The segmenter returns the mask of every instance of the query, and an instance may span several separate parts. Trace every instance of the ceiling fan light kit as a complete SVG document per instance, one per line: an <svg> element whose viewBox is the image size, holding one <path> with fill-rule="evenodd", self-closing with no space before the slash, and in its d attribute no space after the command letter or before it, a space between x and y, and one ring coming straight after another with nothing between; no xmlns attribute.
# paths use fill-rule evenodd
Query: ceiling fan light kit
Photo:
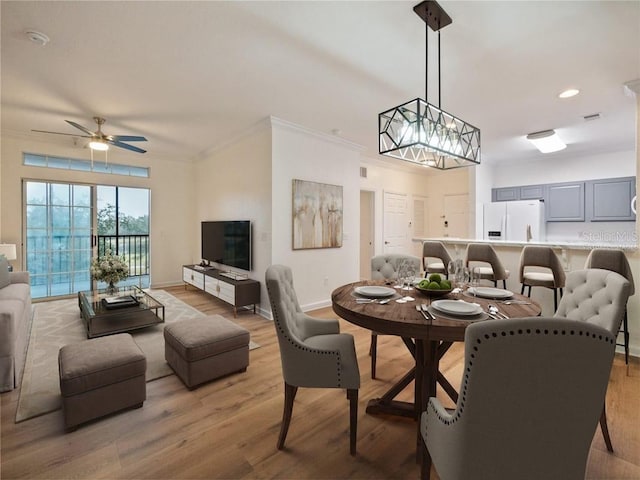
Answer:
<svg viewBox="0 0 640 480"><path fill-rule="evenodd" d="M123 142L131 142L148 141L145 137L141 136L125 135L107 135L103 133L101 129L106 120L101 117L96 116L92 118L96 123L98 127L97 131L93 132L87 128L75 122L68 120L64 120L70 125L82 131L85 135L70 134L66 133L37 130L31 130L35 132L60 135L65 135L90 139L89 146L91 150L103 151L107 151L111 145L138 153L145 153L147 151L143 149Z"/></svg>
<svg viewBox="0 0 640 480"><path fill-rule="evenodd" d="M418 98L380 113L378 117L379 135L379 153L388 156L418 164L445 170L476 165L480 164L480 130L467 122L441 109L440 66L440 29L452 23L452 20L436 1L428 0L415 6L413 10L425 23L425 48L426 52L425 71L425 100ZM428 45L429 27L438 34L438 106L428 103Z"/></svg>
<svg viewBox="0 0 640 480"><path fill-rule="evenodd" d="M109 145L105 142L101 140L93 140L89 142L89 147L93 150L102 151L106 151L109 149Z"/></svg>
<svg viewBox="0 0 640 480"><path fill-rule="evenodd" d="M551 153L562 150L567 147L554 130L544 130L546 131L535 132L527 135L527 139L542 153Z"/></svg>

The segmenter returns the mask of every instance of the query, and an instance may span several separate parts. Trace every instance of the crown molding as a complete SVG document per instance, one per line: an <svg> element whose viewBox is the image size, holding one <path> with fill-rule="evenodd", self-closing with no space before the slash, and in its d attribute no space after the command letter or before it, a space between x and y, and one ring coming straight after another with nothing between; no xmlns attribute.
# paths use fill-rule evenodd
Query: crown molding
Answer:
<svg viewBox="0 0 640 480"><path fill-rule="evenodd" d="M625 83L624 86L626 90L633 93L639 98L640 98L640 79L636 79Z"/></svg>
<svg viewBox="0 0 640 480"><path fill-rule="evenodd" d="M266 129L271 127L269 117L266 117L244 129L239 133L229 137L224 141L201 152L194 157L192 157L192 161L196 162L201 161L223 150L245 138L252 136Z"/></svg>
<svg viewBox="0 0 640 480"><path fill-rule="evenodd" d="M360 152L364 151L365 147L354 142L352 142L336 135L321 132L305 127L301 126L274 116L270 116L269 120L272 127L278 127L287 130L312 136L324 141L336 144Z"/></svg>

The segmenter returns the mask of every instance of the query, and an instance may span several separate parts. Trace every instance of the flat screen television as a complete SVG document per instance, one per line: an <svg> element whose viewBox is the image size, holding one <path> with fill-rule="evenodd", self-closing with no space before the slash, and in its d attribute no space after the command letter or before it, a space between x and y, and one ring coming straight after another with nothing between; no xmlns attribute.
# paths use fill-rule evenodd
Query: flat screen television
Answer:
<svg viewBox="0 0 640 480"><path fill-rule="evenodd" d="M220 264L248 271L252 269L252 252L251 221L203 221L201 224L201 256L203 260Z"/></svg>

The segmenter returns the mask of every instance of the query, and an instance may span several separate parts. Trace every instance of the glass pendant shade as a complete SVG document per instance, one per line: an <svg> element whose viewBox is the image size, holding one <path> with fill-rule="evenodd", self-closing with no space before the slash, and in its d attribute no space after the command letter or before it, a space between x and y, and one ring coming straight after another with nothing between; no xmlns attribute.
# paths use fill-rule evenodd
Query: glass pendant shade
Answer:
<svg viewBox="0 0 640 480"><path fill-rule="evenodd" d="M378 115L379 149L380 154L439 169L448 169L464 167L480 164L480 130L472 125L440 109L440 30L453 21L435 0L425 0L412 9L425 23L425 65L428 71L428 29L438 32L438 106L428 103L427 88L428 75L425 70L425 100L418 98L383 112Z"/></svg>
<svg viewBox="0 0 640 480"><path fill-rule="evenodd" d="M417 98L379 114L379 152L384 155L440 169L450 169L480 164L480 130L462 120L419 98Z"/></svg>

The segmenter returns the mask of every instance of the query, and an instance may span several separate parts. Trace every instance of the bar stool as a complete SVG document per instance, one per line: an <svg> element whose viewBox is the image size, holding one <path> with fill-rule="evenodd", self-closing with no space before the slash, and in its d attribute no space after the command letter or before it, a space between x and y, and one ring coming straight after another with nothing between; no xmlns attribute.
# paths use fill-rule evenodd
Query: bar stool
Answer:
<svg viewBox="0 0 640 480"><path fill-rule="evenodd" d="M444 274L447 279L448 277L448 265L452 260L443 243L438 241L425 241L423 244L423 265L425 273L425 278L427 278L429 274L435 273ZM439 262L435 261L430 263L427 260L430 259L439 259Z"/></svg>
<svg viewBox="0 0 640 480"><path fill-rule="evenodd" d="M585 268L590 269L594 268L607 270L615 272L626 278L630 283L630 296L634 294L634 282L632 272L626 256L622 250L610 249L593 249L590 253L586 261ZM617 343L618 346L624 346L625 352L625 362L628 366L629 354L629 335L627 310L625 306L624 316L620 331L623 335L624 340L623 344Z"/></svg>
<svg viewBox="0 0 640 480"><path fill-rule="evenodd" d="M531 297L531 286L541 286L553 290L554 298L554 312L557 310L558 302L557 292L560 291L561 298L565 284L565 273L561 264L560 260L551 247L535 246L527 246L523 248L520 261L520 281L522 284L521 294L524 294L525 287L528 287L528 296ZM525 267L543 267L552 271L546 272L533 271L525 272Z"/></svg>
<svg viewBox="0 0 640 480"><path fill-rule="evenodd" d="M487 263L491 266L476 267L476 271L479 272L480 279L492 281L497 288L497 281L502 280L504 289L506 289L506 279L509 278L510 272L504 268L493 247L489 244L471 243L467 245L466 254L466 258L465 265L469 268L470 262L478 262Z"/></svg>
<svg viewBox="0 0 640 480"><path fill-rule="evenodd" d="M385 254L372 257L371 262L371 280L384 280L397 279L398 271L402 263L405 262L411 265L419 276L420 264L420 259L416 256L400 254ZM376 376L377 344L377 340L378 332L372 331L371 336L370 350L371 362L371 378L375 380Z"/></svg>

